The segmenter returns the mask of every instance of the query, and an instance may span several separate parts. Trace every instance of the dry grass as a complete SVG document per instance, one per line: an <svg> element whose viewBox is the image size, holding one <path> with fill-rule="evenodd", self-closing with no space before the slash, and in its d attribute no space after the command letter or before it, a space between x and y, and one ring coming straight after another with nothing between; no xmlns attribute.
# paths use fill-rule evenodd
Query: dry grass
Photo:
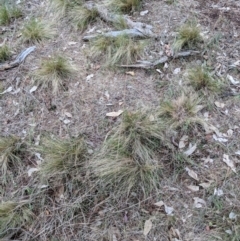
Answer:
<svg viewBox="0 0 240 241"><path fill-rule="evenodd" d="M28 224L32 221L34 215L27 205L29 205L25 202L18 202L8 201L6 202L2 202L0 205L0 238L4 238L7 234L13 235L13 233L17 233L22 227Z"/></svg>
<svg viewBox="0 0 240 241"><path fill-rule="evenodd" d="M161 176L162 167L160 159L157 157L159 149L163 146L168 146L164 131L166 127L162 121L154 118L152 114L148 112L139 112L141 111L133 113L129 112L124 113L124 115L121 124L114 129L104 143L99 153L93 162L90 163L91 166L95 174L100 178L102 178L104 183L112 188L113 192L117 195L129 194L132 191L137 192L141 192L145 195L153 190L158 188L159 180Z"/></svg>
<svg viewBox="0 0 240 241"><path fill-rule="evenodd" d="M92 51L93 56L100 56L103 52L105 56L105 62L107 66L113 66L117 64L129 64L135 62L141 55L146 44L146 42L144 41L136 41L126 36L121 36L114 38L108 37L104 37L102 36L93 41L92 44L91 53Z"/></svg>
<svg viewBox="0 0 240 241"><path fill-rule="evenodd" d="M44 161L41 167L40 173L41 171L42 176L47 177L60 177L65 175L69 175L73 172L75 172L77 168L81 168L86 156L86 145L83 138L64 140L59 138L55 139L48 137L43 140L43 144L39 147L39 151L44 155Z"/></svg>
<svg viewBox="0 0 240 241"><path fill-rule="evenodd" d="M44 87L51 87L54 94L58 93L60 87L64 87L65 82L71 77L72 77L75 70L74 68L69 62L66 58L60 55L56 55L46 59L41 60L40 68L35 72L34 77L34 81L43 86Z"/></svg>
<svg viewBox="0 0 240 241"><path fill-rule="evenodd" d="M33 43L40 42L44 40L52 38L55 34L55 31L51 24L50 24L34 18L29 19L24 25L22 31L21 29L22 39L24 42Z"/></svg>
<svg viewBox="0 0 240 241"><path fill-rule="evenodd" d="M202 41L201 33L199 28L196 23L190 22L189 22L180 27L180 28L177 34L175 42L173 44L173 48L175 52L179 51L185 47L190 48L190 49L196 47L198 43Z"/></svg>
<svg viewBox="0 0 240 241"><path fill-rule="evenodd" d="M9 47L6 45L4 45L0 47L0 63L5 61L9 59L11 55L11 53Z"/></svg>

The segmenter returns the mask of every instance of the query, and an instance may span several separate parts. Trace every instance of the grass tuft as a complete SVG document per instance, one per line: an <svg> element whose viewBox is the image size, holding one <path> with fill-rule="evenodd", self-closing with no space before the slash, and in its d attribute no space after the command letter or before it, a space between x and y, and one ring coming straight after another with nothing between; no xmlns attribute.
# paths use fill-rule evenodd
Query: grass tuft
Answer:
<svg viewBox="0 0 240 241"><path fill-rule="evenodd" d="M27 22L25 23L23 28L21 32L23 41L26 42L32 43L39 42L43 40L52 38L54 36L55 32L52 28L51 30L51 26L34 18L32 18Z"/></svg>
<svg viewBox="0 0 240 241"><path fill-rule="evenodd" d="M77 6L73 8L71 12L72 20L77 29L82 31L86 29L88 25L96 21L96 19L99 15L96 9L94 9L90 10L81 6Z"/></svg>
<svg viewBox="0 0 240 241"><path fill-rule="evenodd" d="M222 83L216 80L211 74L206 67L198 66L197 67L190 69L187 74L187 79L189 83L194 89L196 91L202 90L204 92L209 91L214 93L218 93L221 89L222 85Z"/></svg>
<svg viewBox="0 0 240 241"><path fill-rule="evenodd" d="M35 73L36 80L37 82L45 87L51 86L52 87L52 91L56 94L59 90L60 87L64 85L64 81L71 77L74 71L74 70L73 66L69 63L67 59L62 56L58 55L42 60L40 67Z"/></svg>
<svg viewBox="0 0 240 241"><path fill-rule="evenodd" d="M1 63L9 59L11 55L11 53L8 46L6 45L4 45L0 47L0 63Z"/></svg>
<svg viewBox="0 0 240 241"><path fill-rule="evenodd" d="M117 64L129 64L135 62L141 55L145 46L145 41L136 41L126 36L120 36L115 38L107 37L103 37L103 36L98 38L92 42L92 47L91 52L92 52L94 56L98 56L105 52L105 61L107 66L113 66Z"/></svg>
<svg viewBox="0 0 240 241"><path fill-rule="evenodd" d="M105 2L107 2L107 5L111 6L114 10L119 11L123 13L129 13L135 10L140 8L142 0L109 0Z"/></svg>
<svg viewBox="0 0 240 241"><path fill-rule="evenodd" d="M166 146L167 142L164 135L165 126L163 122L154 118L150 113L144 112L134 112L136 113L125 112L121 124L114 129L110 135L105 141L102 148L96 158L90 163L95 175L103 179L103 182L118 195L126 194L129 195L131 191L137 192L141 192L145 195L158 187L159 181L161 174L162 166L159 158L157 158L159 149L162 146Z"/></svg>
<svg viewBox="0 0 240 241"><path fill-rule="evenodd" d="M0 3L0 25L5 25L10 24L13 19L19 18L23 16L22 11L18 8L14 6L10 6L5 4L1 5Z"/></svg>
<svg viewBox="0 0 240 241"><path fill-rule="evenodd" d="M69 175L78 168L82 167L82 165L85 159L86 151L86 145L83 138L72 139L66 140L59 139L55 139L48 137L43 140L43 144L39 147L39 151L44 155L44 161L41 167L40 172L43 177L52 177L62 175Z"/></svg>
<svg viewBox="0 0 240 241"><path fill-rule="evenodd" d="M196 46L196 44L202 41L202 37L201 36L199 27L194 23L187 23L180 27L175 41L173 44L173 48L175 52L179 51L184 47L192 48Z"/></svg>
<svg viewBox="0 0 240 241"><path fill-rule="evenodd" d="M6 201L8 202L4 202L0 203L0 238L2 238L7 234L14 230L16 233L16 229L20 230L22 226L29 224L29 223L32 219L34 215L31 210L27 207L26 202L19 203L10 201Z"/></svg>
<svg viewBox="0 0 240 241"><path fill-rule="evenodd" d="M1 137L0 140L0 161L1 171L4 178L4 180L7 173L7 170L10 168L19 166L21 161L21 157L24 150L24 147L22 142L20 138L14 136L11 136L7 137Z"/></svg>
<svg viewBox="0 0 240 241"><path fill-rule="evenodd" d="M168 100L164 102L160 105L159 112L159 116L165 118L166 122L173 128L184 127L185 125L188 126L195 123L204 125L203 120L197 116L197 114L203 107L203 106L199 104L201 103L201 99L195 94L191 93L187 95L183 92L180 96L173 100Z"/></svg>

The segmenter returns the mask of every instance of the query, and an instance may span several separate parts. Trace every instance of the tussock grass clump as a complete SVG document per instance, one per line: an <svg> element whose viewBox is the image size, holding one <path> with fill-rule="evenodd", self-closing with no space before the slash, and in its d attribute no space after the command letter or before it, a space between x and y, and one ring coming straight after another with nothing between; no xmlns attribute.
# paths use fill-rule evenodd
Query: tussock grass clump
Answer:
<svg viewBox="0 0 240 241"><path fill-rule="evenodd" d="M1 137L0 140L0 165L3 177L5 177L6 174L8 169L10 168L17 167L21 164L21 157L24 151L24 145L20 138L14 136L11 136L7 137Z"/></svg>
<svg viewBox="0 0 240 241"><path fill-rule="evenodd" d="M1 63L9 59L11 55L11 53L9 47L6 45L4 45L0 47L0 63Z"/></svg>
<svg viewBox="0 0 240 241"><path fill-rule="evenodd" d="M184 47L192 48L196 46L196 44L202 41L202 36L201 38L200 30L196 23L187 23L180 27L175 41L173 44L173 48L175 51L179 51Z"/></svg>
<svg viewBox="0 0 240 241"><path fill-rule="evenodd" d="M59 138L55 139L48 137L43 140L43 144L39 147L39 151L44 155L44 161L41 166L40 171L43 177L52 177L60 175L71 175L71 173L76 171L77 168L81 168L85 160L86 150L86 146L85 142L83 138L64 140Z"/></svg>
<svg viewBox="0 0 240 241"><path fill-rule="evenodd" d="M36 80L37 82L45 87L51 86L53 93L57 93L58 92L60 87L64 85L64 81L71 77L73 75L74 69L73 67L65 57L58 55L54 56L53 56L48 59L46 59L42 60L40 67L35 73Z"/></svg>
<svg viewBox="0 0 240 241"><path fill-rule="evenodd" d="M165 118L165 120L169 125L169 127L173 128L184 127L185 125L188 126L192 124L200 124L204 125L204 121L199 117L197 115L198 112L204 107L200 104L202 100L195 94L190 93L188 94L182 93L180 96L175 99L171 100L164 101L160 106L159 111L159 116Z"/></svg>
<svg viewBox="0 0 240 241"><path fill-rule="evenodd" d="M23 16L22 11L18 8L14 6L11 6L6 4L2 4L2 6L0 3L0 25L5 25L10 24L12 20Z"/></svg>
<svg viewBox="0 0 240 241"><path fill-rule="evenodd" d="M211 74L207 69L206 67L198 66L197 67L190 69L189 70L187 73L187 79L190 85L197 91L202 90L203 92L210 91L214 93L216 93L220 91L222 86L221 82L217 81Z"/></svg>
<svg viewBox="0 0 240 241"><path fill-rule="evenodd" d="M23 41L26 42L32 43L39 42L43 40L52 38L54 36L55 32L55 30L48 24L39 20L32 18L27 22L25 23L21 32Z"/></svg>
<svg viewBox="0 0 240 241"><path fill-rule="evenodd" d="M94 56L98 56L105 52L105 61L107 66L113 66L117 64L127 64L135 62L141 55L145 46L145 41L136 41L126 36L120 36L115 38L109 37L105 37L101 36L92 42L92 48L91 50Z"/></svg>
<svg viewBox="0 0 240 241"><path fill-rule="evenodd" d="M16 233L16 229L21 229L21 227L30 223L34 216L34 215L31 210L27 207L27 203L26 202L22 202L18 203L19 202L6 201L8 202L4 202L0 203L0 238L4 238L5 235L12 232L14 230Z"/></svg>
<svg viewBox="0 0 240 241"><path fill-rule="evenodd" d="M103 179L103 182L112 189L113 189L116 195L127 194L127 195L132 191L137 192L139 191L145 194L149 193L154 189L158 188L159 181L161 174L162 167L161 163L157 157L160 146L167 146L167 141L165 137L164 131L166 127L164 123L158 119L155 119L150 113L144 112L134 112L136 113L125 112L121 124L114 129L110 135L105 141L97 157L90 163L95 175Z"/></svg>
<svg viewBox="0 0 240 241"><path fill-rule="evenodd" d="M73 22L77 29L82 31L86 29L88 25L96 21L96 19L98 16L99 15L96 9L92 9L92 10L85 8L82 6L77 6L73 8L70 14Z"/></svg>
<svg viewBox="0 0 240 241"><path fill-rule="evenodd" d="M111 7L117 11L119 11L124 13L128 13L135 10L140 8L142 0L107 0L106 3L111 6Z"/></svg>

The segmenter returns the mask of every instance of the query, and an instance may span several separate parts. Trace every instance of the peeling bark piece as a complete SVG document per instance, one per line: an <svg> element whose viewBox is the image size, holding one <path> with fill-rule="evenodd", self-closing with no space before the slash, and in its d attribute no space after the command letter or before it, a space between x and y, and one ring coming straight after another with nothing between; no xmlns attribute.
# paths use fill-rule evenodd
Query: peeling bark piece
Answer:
<svg viewBox="0 0 240 241"><path fill-rule="evenodd" d="M10 69L16 67L22 63L28 55L36 49L36 46L31 46L33 47L30 47L20 53L15 60L9 63L5 63L0 65L0 71L2 71Z"/></svg>

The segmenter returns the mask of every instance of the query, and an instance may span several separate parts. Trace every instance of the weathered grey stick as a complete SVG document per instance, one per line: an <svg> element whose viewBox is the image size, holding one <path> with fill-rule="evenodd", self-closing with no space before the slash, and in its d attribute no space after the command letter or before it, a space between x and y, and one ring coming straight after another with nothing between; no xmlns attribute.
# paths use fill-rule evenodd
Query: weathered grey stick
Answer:
<svg viewBox="0 0 240 241"><path fill-rule="evenodd" d="M158 37L152 32L153 27L150 25L145 24L140 22L135 22L130 19L126 16L124 15L120 15L113 13L110 12L104 7L102 5L91 2L87 2L89 3L84 4L84 7L90 10L94 10L98 12L99 15L104 21L109 22L115 24L119 24L123 21L126 25L131 31L129 32L130 36L131 34L134 36L132 37L150 38L154 37L154 38ZM138 34L133 34L132 33L132 29L135 29L135 31L138 31ZM85 36L85 40L87 40L87 38L91 39L91 37ZM111 35L111 31L109 34ZM120 31L119 34L121 34ZM140 34L141 32L141 36Z"/></svg>
<svg viewBox="0 0 240 241"><path fill-rule="evenodd" d="M0 67L0 71L2 71L10 69L16 67L22 63L28 55L36 49L36 46L31 46L33 47L30 47L21 52L14 61L7 63L1 64Z"/></svg>
<svg viewBox="0 0 240 241"><path fill-rule="evenodd" d="M147 69L151 69L157 66L157 65L165 63L171 60L172 59L176 58L185 57L200 53L199 51L195 51L190 50L186 51L177 53L173 56L169 57L167 56L163 56L163 57L159 59L154 61L155 62L145 61L138 61L138 63L130 65L118 65L118 67L131 68L138 68Z"/></svg>
<svg viewBox="0 0 240 241"><path fill-rule="evenodd" d="M84 42L85 41L89 41L97 38L102 36L104 37L115 38L121 36L127 36L133 38L146 38L146 36L141 32L137 29L123 29L125 30L116 31L112 31L100 34L87 35L83 37Z"/></svg>

